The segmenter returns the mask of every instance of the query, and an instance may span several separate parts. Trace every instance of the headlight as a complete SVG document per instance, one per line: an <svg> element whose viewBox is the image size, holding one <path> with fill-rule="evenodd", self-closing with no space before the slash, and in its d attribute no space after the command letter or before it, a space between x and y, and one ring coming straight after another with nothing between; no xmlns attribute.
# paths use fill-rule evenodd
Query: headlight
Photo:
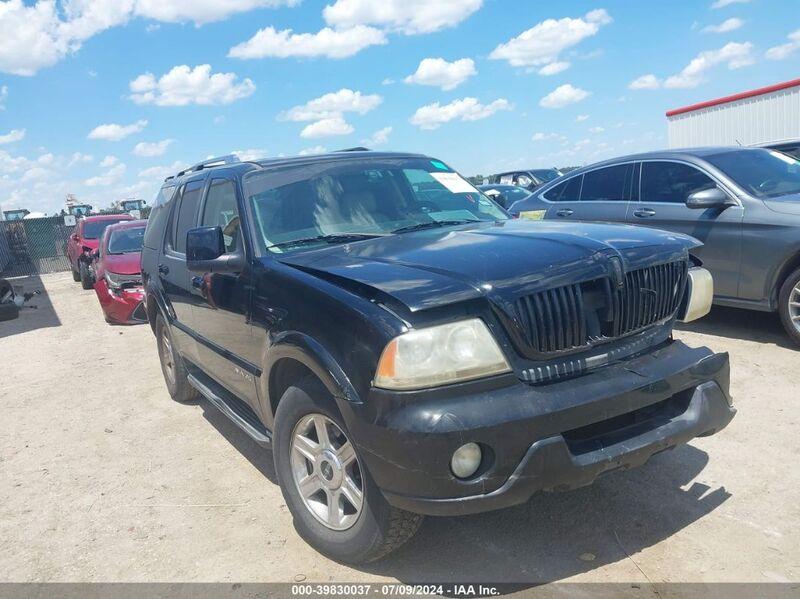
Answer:
<svg viewBox="0 0 800 599"><path fill-rule="evenodd" d="M482 320L473 319L465 321L410 331L392 340L384 350L379 361L374 383L376 387L398 390L411 390L470 380L507 372L511 370L497 343Z"/></svg>
<svg viewBox="0 0 800 599"><path fill-rule="evenodd" d="M117 289L127 286L140 285L141 283L141 277L139 274L131 275L126 275L114 273L106 271L105 274L105 279L110 287Z"/></svg>
<svg viewBox="0 0 800 599"><path fill-rule="evenodd" d="M696 267L688 269L687 285L684 299L681 310L677 319L682 322L690 322L698 319L710 313L714 292L713 277L709 271L703 268Z"/></svg>

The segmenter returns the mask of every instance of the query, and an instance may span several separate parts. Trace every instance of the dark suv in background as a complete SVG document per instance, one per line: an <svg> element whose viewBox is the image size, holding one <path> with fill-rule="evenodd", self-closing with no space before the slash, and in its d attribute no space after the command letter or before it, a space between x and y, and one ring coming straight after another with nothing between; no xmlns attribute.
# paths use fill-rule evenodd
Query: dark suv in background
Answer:
<svg viewBox="0 0 800 599"><path fill-rule="evenodd" d="M571 172L561 180L544 186L529 199L513 204L509 209L516 216L530 210L546 210L545 219L569 221L620 222L657 228L688 234L703 243L691 252L714 276L716 304L766 311L777 311L789 336L800 345L800 162L787 154L767 149L724 147L656 152L618 158Z"/></svg>
<svg viewBox="0 0 800 599"><path fill-rule="evenodd" d="M522 187L531 191L535 190L543 185L556 179L563 175L558 169L552 168L546 169L532 169L512 171L502 173L494 175L489 178L489 183L494 184L513 185L518 187Z"/></svg>
<svg viewBox="0 0 800 599"><path fill-rule="evenodd" d="M610 470L640 465L658 452L724 428L732 418L728 355L688 347L671 336L676 319L692 320L708 312L714 289L709 273L688 261L698 242L686 236L641 229L514 220L444 163L421 155L357 151L243 163L227 158L201 163L167 180L155 202L145 234L141 264L147 311L169 393L180 402L204 396L257 442L272 449L279 483L299 533L314 547L339 561L360 562L381 558L414 535L424 514L462 515L523 503L536 491L575 488Z"/></svg>

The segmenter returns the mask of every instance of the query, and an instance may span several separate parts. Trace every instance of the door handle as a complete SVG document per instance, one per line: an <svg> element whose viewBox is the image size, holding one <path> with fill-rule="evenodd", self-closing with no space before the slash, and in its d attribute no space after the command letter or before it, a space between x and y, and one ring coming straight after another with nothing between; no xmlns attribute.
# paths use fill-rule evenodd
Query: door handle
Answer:
<svg viewBox="0 0 800 599"><path fill-rule="evenodd" d="M159 264L158 266L158 270L159 274L164 275L168 275L169 273L169 267L164 264Z"/></svg>
<svg viewBox="0 0 800 599"><path fill-rule="evenodd" d="M562 217L567 217L572 215L574 211L571 209L565 208L567 209L561 209L556 212L557 216Z"/></svg>
<svg viewBox="0 0 800 599"><path fill-rule="evenodd" d="M649 218L655 216L656 214L655 210L648 208L636 209L633 214L637 217L642 218Z"/></svg>

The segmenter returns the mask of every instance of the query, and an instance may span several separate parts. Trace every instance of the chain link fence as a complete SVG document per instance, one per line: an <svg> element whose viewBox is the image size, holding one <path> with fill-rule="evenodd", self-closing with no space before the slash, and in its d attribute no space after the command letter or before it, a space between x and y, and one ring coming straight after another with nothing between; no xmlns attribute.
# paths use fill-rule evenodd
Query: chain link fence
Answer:
<svg viewBox="0 0 800 599"><path fill-rule="evenodd" d="M67 253L67 243L76 225L66 225L63 215L50 217L5 221L0 221L0 276L5 277L27 276L67 271L71 269Z"/></svg>

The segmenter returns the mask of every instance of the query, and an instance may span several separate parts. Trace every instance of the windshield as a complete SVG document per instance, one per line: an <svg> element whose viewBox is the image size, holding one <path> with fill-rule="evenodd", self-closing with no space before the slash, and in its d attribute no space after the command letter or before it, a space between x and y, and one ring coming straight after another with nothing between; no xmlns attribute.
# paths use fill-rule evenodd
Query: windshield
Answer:
<svg viewBox="0 0 800 599"><path fill-rule="evenodd" d="M416 158L385 158L354 161L332 161L255 173L245 179L245 192L253 209L256 223L264 248L276 253L310 248L321 244L344 243L362 238L404 233L422 228L451 226L467 222L504 220L508 218L500 208L459 175L439 161Z"/></svg>
<svg viewBox="0 0 800 599"><path fill-rule="evenodd" d="M108 254L120 254L140 252L142 248L142 244L144 236L145 227L137 227L133 228L128 228L112 231L108 244Z"/></svg>
<svg viewBox="0 0 800 599"><path fill-rule="evenodd" d="M560 172L554 169L539 169L531 171L534 176L544 182L548 182L553 180L561 176Z"/></svg>
<svg viewBox="0 0 800 599"><path fill-rule="evenodd" d="M108 220L103 220L87 222L84 223L83 232L83 239L99 239L107 227L127 219L112 220L114 219L106 219Z"/></svg>
<svg viewBox="0 0 800 599"><path fill-rule="evenodd" d="M742 149L706 156L706 160L721 170L747 192L758 198L776 198L780 196L800 193L800 161L786 154L772 150L760 149Z"/></svg>

